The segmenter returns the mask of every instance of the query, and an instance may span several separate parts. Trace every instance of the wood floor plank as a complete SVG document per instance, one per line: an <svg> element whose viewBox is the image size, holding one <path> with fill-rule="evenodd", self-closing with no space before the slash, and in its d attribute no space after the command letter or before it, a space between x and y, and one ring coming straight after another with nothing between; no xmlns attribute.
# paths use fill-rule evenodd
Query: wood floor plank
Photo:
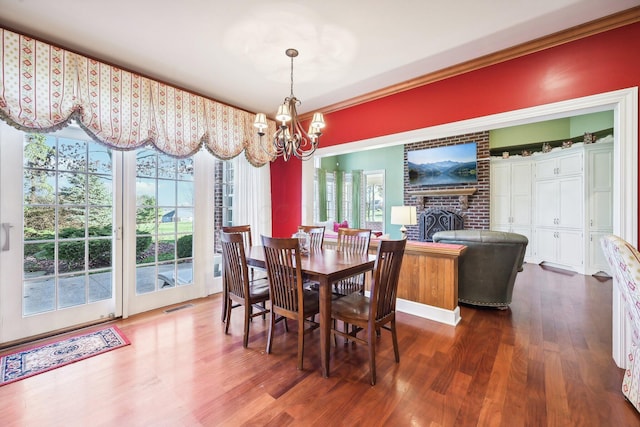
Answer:
<svg viewBox="0 0 640 427"><path fill-rule="evenodd" d="M611 355L611 281L527 264L518 276L510 309L502 311L461 306L461 324L453 327L402 313L398 315L400 363L395 364L390 335L384 330L377 344L377 386L369 386L368 355L364 345L330 347L331 378L321 377L318 330L307 336L303 371L296 370L297 330L293 324L287 334L281 324L277 327L272 354L265 353L269 319L254 318L252 322L248 349L242 346L242 308L234 313L228 335L220 321L220 295L191 301L191 307L168 313L157 310L114 322L132 342L130 346L0 387L0 425L5 426L310 426L344 425L355 426L549 426L562 425L607 426L640 426L640 416L620 393L623 371L614 365Z"/></svg>

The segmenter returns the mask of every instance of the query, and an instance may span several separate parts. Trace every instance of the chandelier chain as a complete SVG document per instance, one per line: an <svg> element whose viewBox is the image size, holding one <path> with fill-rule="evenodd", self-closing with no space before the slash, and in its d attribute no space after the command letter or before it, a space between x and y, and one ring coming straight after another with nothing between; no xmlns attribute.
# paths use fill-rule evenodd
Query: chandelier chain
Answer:
<svg viewBox="0 0 640 427"><path fill-rule="evenodd" d="M290 75L290 88L291 93L289 97L294 98L293 85L294 82L293 77L293 64L294 58L295 57L291 56Z"/></svg>

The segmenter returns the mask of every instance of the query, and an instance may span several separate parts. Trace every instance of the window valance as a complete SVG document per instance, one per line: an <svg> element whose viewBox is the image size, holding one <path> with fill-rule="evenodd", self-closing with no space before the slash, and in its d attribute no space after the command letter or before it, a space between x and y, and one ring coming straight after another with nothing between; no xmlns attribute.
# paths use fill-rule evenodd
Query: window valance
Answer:
<svg viewBox="0 0 640 427"><path fill-rule="evenodd" d="M275 157L264 151L253 128L253 114L83 56L49 44L0 28L0 117L16 128L30 132L51 132L66 126L73 118L96 140L118 150L129 150L150 144L166 154L177 157L188 157L203 147L220 159L230 159L244 151L248 161L257 168L267 163ZM269 133L275 132L275 122L269 121Z"/></svg>

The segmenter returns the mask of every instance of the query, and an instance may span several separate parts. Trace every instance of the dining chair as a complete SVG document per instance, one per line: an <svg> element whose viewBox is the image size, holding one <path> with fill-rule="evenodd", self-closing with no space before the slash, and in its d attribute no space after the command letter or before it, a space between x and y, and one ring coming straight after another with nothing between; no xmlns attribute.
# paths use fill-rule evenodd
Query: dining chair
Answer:
<svg viewBox="0 0 640 427"><path fill-rule="evenodd" d="M307 225L299 225L297 230L301 230L309 234L310 238L310 250L321 250L323 246L325 227L321 226Z"/></svg>
<svg viewBox="0 0 640 427"><path fill-rule="evenodd" d="M398 283L401 265L406 243L405 239L400 240L382 240L378 248L369 297L358 293L354 293L333 301L331 314L333 322L332 334L341 336L349 340L368 345L371 384L376 385L375 349L378 332L381 328L391 331L396 363L399 363L399 354L396 329L396 304ZM350 330L339 331L335 325L337 320L353 326ZM366 330L365 337L357 337L358 332Z"/></svg>
<svg viewBox="0 0 640 427"><path fill-rule="evenodd" d="M269 285L266 279L249 281L249 270L247 265L244 241L243 236L238 233L230 233L220 232L227 290L226 294L225 333L228 335L232 309L244 305L244 324L243 347L248 346L250 320L254 317L264 315L269 312L265 304L269 297Z"/></svg>
<svg viewBox="0 0 640 427"><path fill-rule="evenodd" d="M371 235L371 229L342 228L338 228L338 236L336 250L356 254L368 254ZM333 289L334 296L341 297L355 292L364 293L365 274L360 274L342 280L334 284Z"/></svg>
<svg viewBox="0 0 640 427"><path fill-rule="evenodd" d="M236 233L242 236L245 252L252 247L251 225L238 225L236 226L225 226L221 227L221 231L225 233ZM256 277L256 272L253 267L249 267L249 272L250 276L249 279L250 283L256 280L260 281L266 279L266 274L261 274ZM228 300L226 296L227 288L226 284L223 284L223 297L222 320L224 322L226 318L226 304Z"/></svg>
<svg viewBox="0 0 640 427"><path fill-rule="evenodd" d="M296 321L298 326L298 361L297 366L298 370L303 370L304 340L305 334L317 328L318 324L307 319L319 313L319 301L317 292L304 289L301 268L301 257L297 238L274 238L262 236L271 302L271 315L266 352L271 353L274 329L276 322L282 320L291 319ZM305 322L310 324L309 328L305 328ZM276 318L277 314L281 318Z"/></svg>

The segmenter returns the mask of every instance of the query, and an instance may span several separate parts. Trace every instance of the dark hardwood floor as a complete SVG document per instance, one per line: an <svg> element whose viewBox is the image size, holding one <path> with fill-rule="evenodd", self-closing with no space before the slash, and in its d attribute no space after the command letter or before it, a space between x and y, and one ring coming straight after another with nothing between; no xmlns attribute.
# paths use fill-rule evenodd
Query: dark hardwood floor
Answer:
<svg viewBox="0 0 640 427"><path fill-rule="evenodd" d="M517 279L512 307L505 311L461 307L462 321L456 328L404 314L399 315L400 364L394 363L390 334L384 330L377 351L378 385L369 386L366 346L339 345L332 349L330 379L323 379L320 373L319 331L308 336L303 371L296 371L296 331L292 321L287 334L279 323L271 355L264 354L268 320L253 319L248 350L242 347L242 309L234 310L229 336L224 334L220 318L221 300L219 295L191 302L192 306L166 313L162 309L115 322L133 343L129 346L30 378L0 388L0 426L191 426L286 425L447 426L640 426L640 416L620 393L623 371L615 366L611 356L611 281L546 269L528 263Z"/></svg>

